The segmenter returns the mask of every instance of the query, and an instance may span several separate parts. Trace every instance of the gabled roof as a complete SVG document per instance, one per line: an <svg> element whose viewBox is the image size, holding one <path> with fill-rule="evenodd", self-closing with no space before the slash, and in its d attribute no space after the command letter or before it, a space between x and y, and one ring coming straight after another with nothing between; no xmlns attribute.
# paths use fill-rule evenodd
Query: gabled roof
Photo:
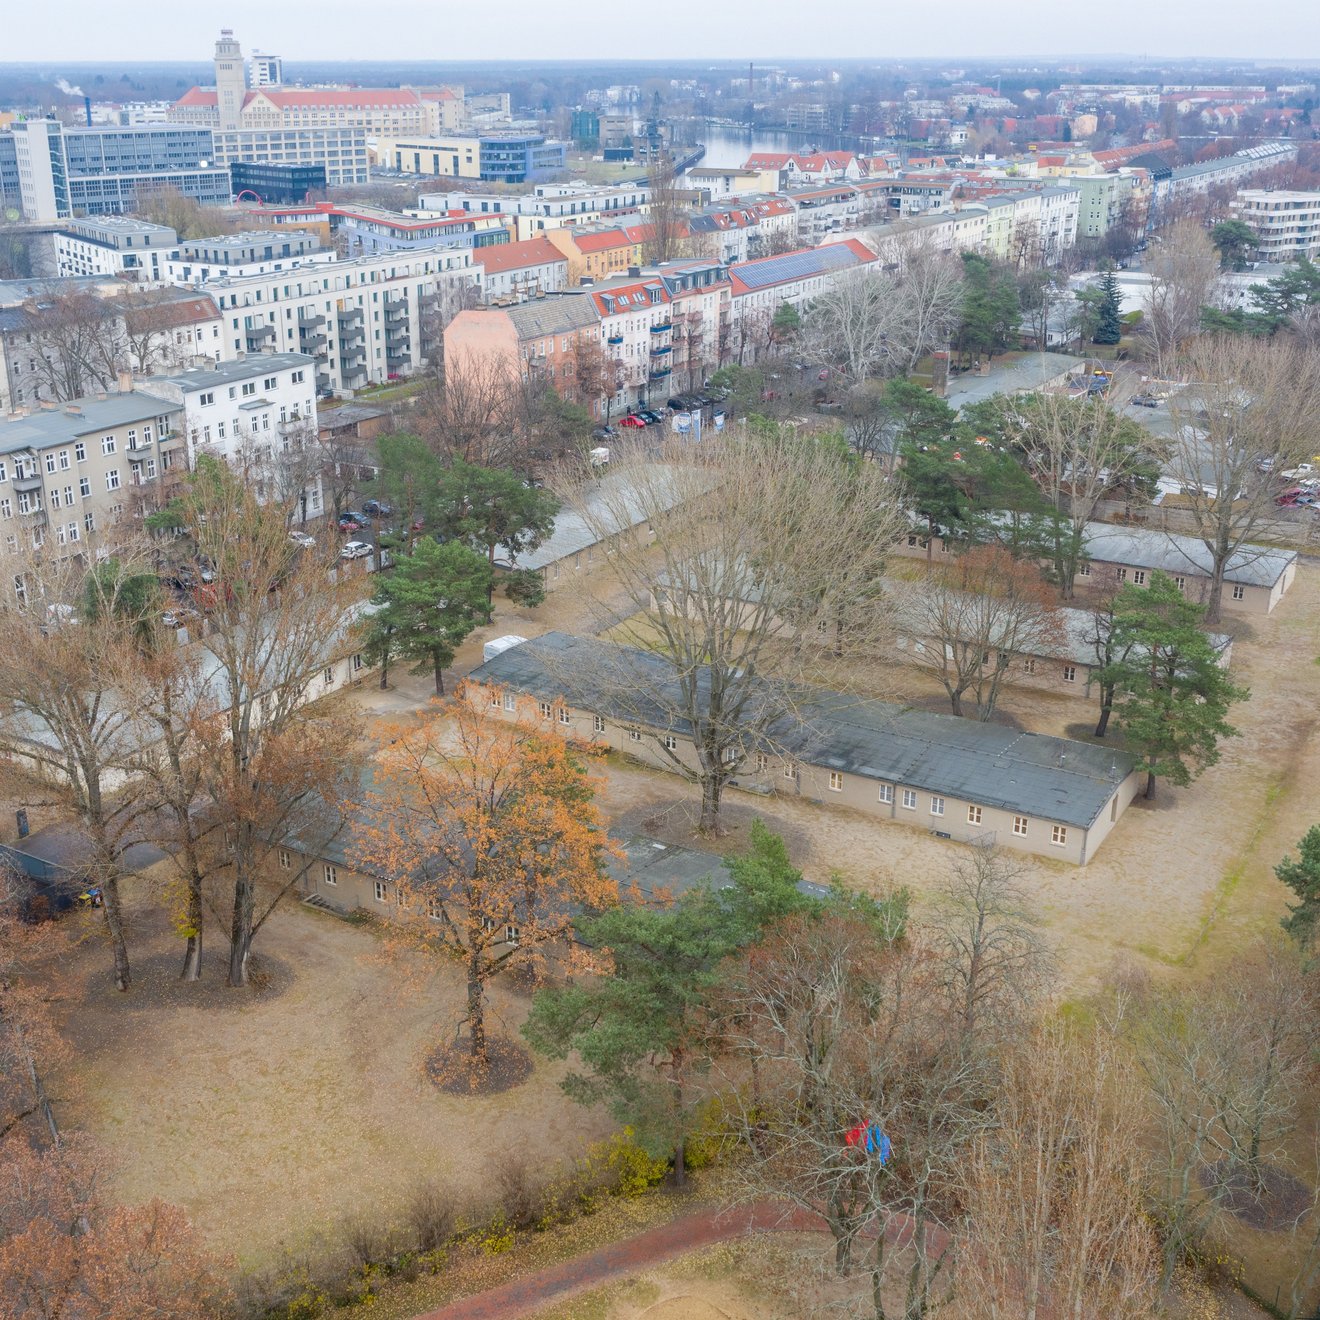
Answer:
<svg viewBox="0 0 1320 1320"><path fill-rule="evenodd" d="M662 280L659 276L610 287L604 290L594 290L589 294L601 316L612 316L643 310L659 303L670 302L670 296Z"/></svg>
<svg viewBox="0 0 1320 1320"><path fill-rule="evenodd" d="M520 340L528 340L593 326L598 323L598 313L592 299L579 292L534 299L488 313L474 312L462 313L469 316L506 314L513 324Z"/></svg>
<svg viewBox="0 0 1320 1320"><path fill-rule="evenodd" d="M1085 829L1095 822L1133 768L1132 758L1113 749L956 717L906 709L889 703L803 687L795 689L794 708L768 729L775 750L809 764ZM670 727L669 713L682 707L677 698L656 702L649 717L645 709L647 693L665 693L675 685L671 665L656 653L553 632L506 650L471 672L472 681L495 684L548 701L562 698L575 708L661 729ZM626 688L634 694L626 709L616 709L616 693Z"/></svg>
<svg viewBox="0 0 1320 1320"><path fill-rule="evenodd" d="M530 239L474 249L473 260L483 267L488 275L531 266L560 263L567 264L566 256L542 235Z"/></svg>

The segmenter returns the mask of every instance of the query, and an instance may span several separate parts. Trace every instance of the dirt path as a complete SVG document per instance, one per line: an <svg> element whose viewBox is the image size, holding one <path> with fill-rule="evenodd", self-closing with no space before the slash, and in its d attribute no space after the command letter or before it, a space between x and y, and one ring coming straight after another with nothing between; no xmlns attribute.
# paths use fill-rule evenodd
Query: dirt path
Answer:
<svg viewBox="0 0 1320 1320"><path fill-rule="evenodd" d="M694 1213L525 1277L417 1316L414 1320L515 1320L564 1297L644 1270L694 1250L757 1232L818 1232L825 1228L819 1216L775 1202L758 1202L749 1208L733 1210L710 1209ZM900 1243L908 1227L905 1220L886 1232L892 1243ZM944 1249L938 1241L932 1241L935 1251Z"/></svg>

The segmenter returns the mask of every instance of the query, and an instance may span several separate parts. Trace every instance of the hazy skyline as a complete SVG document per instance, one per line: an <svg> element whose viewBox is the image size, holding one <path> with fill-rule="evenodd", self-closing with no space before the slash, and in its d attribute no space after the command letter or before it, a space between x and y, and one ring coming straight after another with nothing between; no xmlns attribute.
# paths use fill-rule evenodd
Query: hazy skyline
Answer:
<svg viewBox="0 0 1320 1320"><path fill-rule="evenodd" d="M42 7L30 6L8 22L0 60L10 62L209 60L220 27L232 28L248 56L254 49L298 60L690 59L695 60L799 59L1006 58L1018 60L1121 51L1132 57L1270 59L1286 64L1320 59L1320 5L1289 0L1270 6L1259 29L1245 22L1241 5L1223 0L1157 6L1146 0L1114 0L1086 22L1084 8L1065 13L1047 0L1023 0L1004 6L949 0L935 11L923 5L881 12L862 0L839 0L806 25L798 7L752 0L727 0L716 10L705 0L669 0L653 9L654 24L639 23L636 7L586 0L567 8L518 0L496 7L452 7L429 0L395 0L364 19L362 6L341 0L285 0L279 4L239 0L217 7L192 3L174 7L165 19L117 0L60 0Z"/></svg>

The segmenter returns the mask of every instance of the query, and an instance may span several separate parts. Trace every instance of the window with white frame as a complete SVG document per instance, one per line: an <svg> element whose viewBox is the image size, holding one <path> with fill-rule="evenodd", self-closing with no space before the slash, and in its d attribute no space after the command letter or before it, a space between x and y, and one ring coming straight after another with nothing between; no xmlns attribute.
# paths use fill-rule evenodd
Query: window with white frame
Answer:
<svg viewBox="0 0 1320 1320"><path fill-rule="evenodd" d="M542 701L538 703L540 715L542 719L549 720L552 716L552 708L549 702Z"/></svg>
<svg viewBox="0 0 1320 1320"><path fill-rule="evenodd" d="M514 712L516 709L516 697L514 693L506 691L503 695L503 709L507 712Z"/></svg>
<svg viewBox="0 0 1320 1320"><path fill-rule="evenodd" d="M763 752L758 752L755 759L756 769L758 773L764 773L769 768L769 758L767 754Z"/></svg>
<svg viewBox="0 0 1320 1320"><path fill-rule="evenodd" d="M506 943L515 945L519 942L520 936L519 926L509 923L504 926L504 938Z"/></svg>
<svg viewBox="0 0 1320 1320"><path fill-rule="evenodd" d="M593 731L596 733L604 733L606 727L604 718L601 715L597 714L593 716Z"/></svg>
<svg viewBox="0 0 1320 1320"><path fill-rule="evenodd" d="M286 849L279 849L279 864L281 870L291 870L292 861L290 852Z"/></svg>
<svg viewBox="0 0 1320 1320"><path fill-rule="evenodd" d="M1133 583L1136 585L1145 585L1146 581L1146 572L1143 570L1134 570L1133 575Z"/></svg>
<svg viewBox="0 0 1320 1320"><path fill-rule="evenodd" d="M1081 563L1078 568L1078 572L1079 576L1086 577L1091 575L1091 568L1089 563Z"/></svg>
<svg viewBox="0 0 1320 1320"><path fill-rule="evenodd" d="M839 792L843 790L844 784L843 773L831 770L828 782L830 791Z"/></svg>
<svg viewBox="0 0 1320 1320"><path fill-rule="evenodd" d="M902 805L904 809L915 810L917 806L917 795L916 790L904 789L902 796Z"/></svg>
<svg viewBox="0 0 1320 1320"><path fill-rule="evenodd" d="M1173 580L1176 587L1180 592L1185 591L1186 581L1185 577L1181 576L1175 576Z"/></svg>
<svg viewBox="0 0 1320 1320"><path fill-rule="evenodd" d="M559 707L557 716L558 722L562 725L569 725L571 721L570 713L568 707Z"/></svg>
<svg viewBox="0 0 1320 1320"><path fill-rule="evenodd" d="M110 455L116 453L116 438L112 435L102 437L101 444L103 455Z"/></svg>
<svg viewBox="0 0 1320 1320"><path fill-rule="evenodd" d="M323 877L326 884L332 886L337 885L337 869L334 865L328 864L323 864Z"/></svg>
<svg viewBox="0 0 1320 1320"><path fill-rule="evenodd" d="M352 656L352 667L354 672L360 671L363 667L363 658L361 654L357 653Z"/></svg>
<svg viewBox="0 0 1320 1320"><path fill-rule="evenodd" d="M377 879L373 884L374 899L378 903L386 903L388 900L388 886L386 882Z"/></svg>
<svg viewBox="0 0 1320 1320"><path fill-rule="evenodd" d="M121 475L119 469L111 469L106 474L106 484L107 490L115 490L120 488Z"/></svg>
<svg viewBox="0 0 1320 1320"><path fill-rule="evenodd" d="M894 788L892 785L883 783L878 786L878 802L886 804L892 804L894 800Z"/></svg>
<svg viewBox="0 0 1320 1320"><path fill-rule="evenodd" d="M640 731L631 728L628 732L628 737L631 742L642 742L642 735Z"/></svg>
<svg viewBox="0 0 1320 1320"><path fill-rule="evenodd" d="M500 694L496 689L491 692L489 703L492 708L500 708L502 703Z"/></svg>
<svg viewBox="0 0 1320 1320"><path fill-rule="evenodd" d="M1125 567L1119 567L1116 571L1117 580L1121 582L1127 581L1128 571Z"/></svg>
<svg viewBox="0 0 1320 1320"><path fill-rule="evenodd" d="M943 816L945 812L945 799L941 796L931 796L930 801L930 814L933 816Z"/></svg>
<svg viewBox="0 0 1320 1320"><path fill-rule="evenodd" d="M1075 682L1077 673L1076 667L1072 665L1065 665L1063 668L1063 678L1065 682Z"/></svg>
<svg viewBox="0 0 1320 1320"><path fill-rule="evenodd" d="M1021 837L1026 837L1028 830L1028 819L1023 816L1019 816L1015 815L1013 819L1012 833L1016 836Z"/></svg>
<svg viewBox="0 0 1320 1320"><path fill-rule="evenodd" d="M973 804L968 806L967 813L967 821L969 824L978 825L982 823L982 808L978 805Z"/></svg>
<svg viewBox="0 0 1320 1320"><path fill-rule="evenodd" d="M677 740L674 735L668 734L664 738L664 746L667 750L674 751L677 749Z"/></svg>
<svg viewBox="0 0 1320 1320"><path fill-rule="evenodd" d="M334 671L332 667L325 667L323 674L323 680L326 685L330 685L334 679Z"/></svg>
<svg viewBox="0 0 1320 1320"><path fill-rule="evenodd" d="M1066 846L1067 842L1067 828L1061 825L1057 825L1052 826L1051 839L1051 843L1056 846Z"/></svg>
<svg viewBox="0 0 1320 1320"><path fill-rule="evenodd" d="M794 763L790 761L785 763L782 773L784 778L790 780L796 779L797 773L796 767Z"/></svg>
<svg viewBox="0 0 1320 1320"><path fill-rule="evenodd" d="M1245 596L1245 587L1241 584L1235 584L1232 589L1232 599L1237 600L1242 600Z"/></svg>
<svg viewBox="0 0 1320 1320"><path fill-rule="evenodd" d="M86 447L85 442L80 441L75 443L74 448L74 457L76 462L83 462L86 458Z"/></svg>
<svg viewBox="0 0 1320 1320"><path fill-rule="evenodd" d="M1023 661L1023 668L1025 673L1033 675L1036 671L1036 661L1034 657L1026 657Z"/></svg>

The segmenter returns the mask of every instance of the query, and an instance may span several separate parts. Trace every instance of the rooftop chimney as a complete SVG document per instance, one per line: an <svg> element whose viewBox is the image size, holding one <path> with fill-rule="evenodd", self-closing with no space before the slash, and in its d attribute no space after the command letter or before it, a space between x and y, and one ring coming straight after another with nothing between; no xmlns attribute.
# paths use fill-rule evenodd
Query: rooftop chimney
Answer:
<svg viewBox="0 0 1320 1320"><path fill-rule="evenodd" d="M80 405L73 403L68 403L64 409L65 415L81 416L83 411Z"/></svg>
<svg viewBox="0 0 1320 1320"><path fill-rule="evenodd" d="M117 383L118 391L125 394L133 392L133 376L131 371L127 370L122 370L117 373Z"/></svg>
<svg viewBox="0 0 1320 1320"><path fill-rule="evenodd" d="M636 265L630 265L627 272L630 277L636 278L640 278L642 273L641 267Z"/></svg>

